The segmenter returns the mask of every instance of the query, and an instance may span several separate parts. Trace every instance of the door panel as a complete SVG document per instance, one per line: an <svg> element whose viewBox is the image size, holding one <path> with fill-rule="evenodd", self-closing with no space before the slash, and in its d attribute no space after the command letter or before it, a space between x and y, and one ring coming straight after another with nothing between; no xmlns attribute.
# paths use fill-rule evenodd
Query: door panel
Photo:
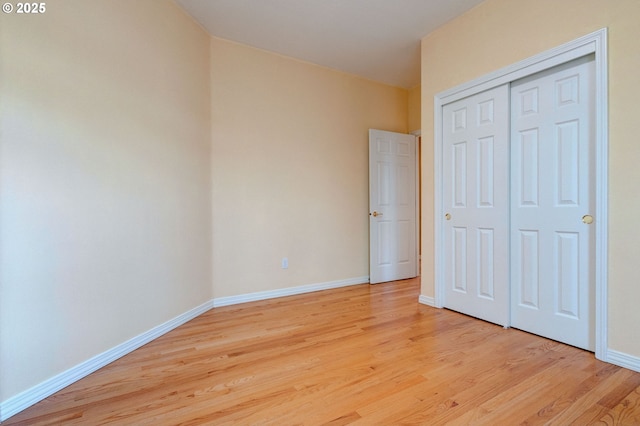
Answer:
<svg viewBox="0 0 640 426"><path fill-rule="evenodd" d="M494 241L495 231L491 229L478 229L477 234L478 246L476 263L478 264L478 283L479 287L478 296L494 300L495 292L494 269L495 262L494 255Z"/></svg>
<svg viewBox="0 0 640 426"><path fill-rule="evenodd" d="M509 99L508 84L443 106L443 202L445 218L444 225L445 279L445 307L502 325L508 325L509 304L508 271L509 263L508 238L508 137Z"/></svg>
<svg viewBox="0 0 640 426"><path fill-rule="evenodd" d="M452 241L454 254L453 259L454 262L451 266L451 273L453 277L451 281L453 285L453 290L467 295L467 228L453 227L453 236Z"/></svg>
<svg viewBox="0 0 640 426"><path fill-rule="evenodd" d="M514 291L519 297L515 303L535 309L539 307L539 281L538 277L539 265L539 244L538 231L533 231L519 230L517 233L518 239L513 246L512 256L517 259L521 259L521 261L517 266L519 269L518 273L520 277L519 281L514 283L520 287Z"/></svg>
<svg viewBox="0 0 640 426"><path fill-rule="evenodd" d="M581 216L594 213L593 186L589 171L593 169L594 148L592 87L593 83L593 59L586 57L512 83L511 96L512 109L511 126L512 145L511 154L512 175L511 198L512 244L512 297L511 312L512 326L593 351L595 346L594 325L593 281L589 265L593 255L593 227L582 222Z"/></svg>
<svg viewBox="0 0 640 426"><path fill-rule="evenodd" d="M416 219L416 145L415 136L372 129L369 133L369 147L370 223L370 283L377 283L415 277L417 273Z"/></svg>

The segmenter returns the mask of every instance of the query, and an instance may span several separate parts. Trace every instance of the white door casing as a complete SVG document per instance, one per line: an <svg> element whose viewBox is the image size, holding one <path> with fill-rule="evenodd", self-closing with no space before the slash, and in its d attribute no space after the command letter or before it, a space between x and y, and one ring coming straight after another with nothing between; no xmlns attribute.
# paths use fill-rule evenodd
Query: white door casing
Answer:
<svg viewBox="0 0 640 426"><path fill-rule="evenodd" d="M446 286L444 278L445 272L444 230L443 179L442 112L445 105L501 85L510 83L539 72L590 54L594 55L595 81L594 102L595 106L594 121L594 169L592 175L594 186L594 204L596 222L593 228L594 238L594 261L591 266L595 287L595 358L625 366L625 360L608 348L607 327L607 265L608 211L607 207L608 187L607 165L608 161L608 104L607 97L608 87L607 64L607 32L605 28L476 79L438 94L434 98L434 200L435 226L434 230L435 256L435 281L433 302L430 302L428 296L420 296L420 301L438 307L444 307Z"/></svg>
<svg viewBox="0 0 640 426"><path fill-rule="evenodd" d="M594 183L592 176L594 152L593 112L593 56L590 55L512 83L511 90L511 255L511 326L589 350L595 349L593 269L594 224L589 221L595 216Z"/></svg>
<svg viewBox="0 0 640 426"><path fill-rule="evenodd" d="M369 131L369 179L370 257L370 284L415 277L417 273L416 218L416 147L415 136L373 129Z"/></svg>
<svg viewBox="0 0 640 426"><path fill-rule="evenodd" d="M505 85L465 98L444 106L442 115L443 153L443 211L445 220L443 226L444 272L446 307L485 320L505 326L509 323L509 293L508 284L509 270L508 149L509 87Z"/></svg>

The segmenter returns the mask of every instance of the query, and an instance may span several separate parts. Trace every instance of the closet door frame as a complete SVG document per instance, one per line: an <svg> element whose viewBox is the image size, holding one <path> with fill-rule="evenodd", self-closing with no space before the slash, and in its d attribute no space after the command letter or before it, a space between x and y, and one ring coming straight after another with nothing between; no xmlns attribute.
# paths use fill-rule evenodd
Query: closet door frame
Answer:
<svg viewBox="0 0 640 426"><path fill-rule="evenodd" d="M443 241L444 210L443 201L443 156L442 107L447 104L522 78L590 54L595 54L595 91L594 95L595 109L595 190L596 217L598 225L595 231L595 357L607 362L608 343L607 332L607 309L608 205L608 94L607 57L607 29L604 28L552 49L437 94L434 98L434 200L435 271L434 306L438 308L444 307L445 291L444 273L445 257Z"/></svg>

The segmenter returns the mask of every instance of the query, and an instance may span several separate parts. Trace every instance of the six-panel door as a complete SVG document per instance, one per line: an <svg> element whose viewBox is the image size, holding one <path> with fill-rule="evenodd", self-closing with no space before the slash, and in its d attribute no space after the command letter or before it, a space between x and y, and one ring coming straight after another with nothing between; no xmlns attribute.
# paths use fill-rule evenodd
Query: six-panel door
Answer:
<svg viewBox="0 0 640 426"><path fill-rule="evenodd" d="M593 82L593 61L591 57L585 57L513 83L511 91L511 223L512 282L511 322L512 326L589 350L595 349L593 271L593 226L583 222L583 216L589 217L594 213L593 180L589 172L594 169L593 105L591 89Z"/></svg>
<svg viewBox="0 0 640 426"><path fill-rule="evenodd" d="M593 268L594 227L594 180L590 172L594 167L594 149L593 56L588 56L517 81L446 105L442 109L443 195L445 307L496 323L511 326L590 350L595 348Z"/></svg>
<svg viewBox="0 0 640 426"><path fill-rule="evenodd" d="M415 137L411 135L372 129L369 131L370 241L370 284L415 277L417 273L416 220L416 146Z"/></svg>
<svg viewBox="0 0 640 426"><path fill-rule="evenodd" d="M445 306L481 319L507 326L509 297L508 280L509 262L508 211L508 107L509 93L508 84L443 106L443 182L445 277Z"/></svg>

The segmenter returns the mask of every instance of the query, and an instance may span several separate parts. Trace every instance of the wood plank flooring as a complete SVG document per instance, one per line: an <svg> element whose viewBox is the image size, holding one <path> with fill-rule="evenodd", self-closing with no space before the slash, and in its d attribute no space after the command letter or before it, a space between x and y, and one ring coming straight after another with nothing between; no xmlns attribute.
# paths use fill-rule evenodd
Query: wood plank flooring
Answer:
<svg viewBox="0 0 640 426"><path fill-rule="evenodd" d="M503 328L450 311L418 305L419 281L415 279L372 286L368 284L214 309L5 421L5 425L108 425L295 425L385 425L460 424L496 425L575 424L640 425L640 374L595 360L594 354L516 330Z"/></svg>

